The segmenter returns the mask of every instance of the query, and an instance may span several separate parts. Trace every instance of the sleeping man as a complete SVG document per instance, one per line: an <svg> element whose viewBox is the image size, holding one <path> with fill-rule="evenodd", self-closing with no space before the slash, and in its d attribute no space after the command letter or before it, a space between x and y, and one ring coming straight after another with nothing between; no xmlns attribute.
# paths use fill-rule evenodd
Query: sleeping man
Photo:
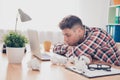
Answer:
<svg viewBox="0 0 120 80"><path fill-rule="evenodd" d="M64 43L58 44L54 45L53 52L59 54L63 55L67 57L73 56L80 57L82 55L83 55L89 58L92 63L92 60L96 60L106 63L118 66L120 66L120 53L117 47L115 42L109 34L105 31L100 28L92 27L88 27L84 25L83 24L80 18L76 16L72 15L70 15L65 17L64 17L62 21L59 24L59 28L61 29L64 36Z"/></svg>

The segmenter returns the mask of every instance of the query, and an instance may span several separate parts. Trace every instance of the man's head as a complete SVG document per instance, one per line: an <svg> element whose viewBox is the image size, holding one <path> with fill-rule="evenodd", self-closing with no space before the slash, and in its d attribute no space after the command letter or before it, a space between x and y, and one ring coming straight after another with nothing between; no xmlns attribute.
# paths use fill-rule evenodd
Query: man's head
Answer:
<svg viewBox="0 0 120 80"><path fill-rule="evenodd" d="M65 43L66 43L71 46L77 45L77 43L82 41L83 40L84 32L84 28L81 20L79 20L81 19L75 16L71 15L69 16L68 16L64 18L63 19L59 24L59 26L63 33L64 37L64 39Z"/></svg>

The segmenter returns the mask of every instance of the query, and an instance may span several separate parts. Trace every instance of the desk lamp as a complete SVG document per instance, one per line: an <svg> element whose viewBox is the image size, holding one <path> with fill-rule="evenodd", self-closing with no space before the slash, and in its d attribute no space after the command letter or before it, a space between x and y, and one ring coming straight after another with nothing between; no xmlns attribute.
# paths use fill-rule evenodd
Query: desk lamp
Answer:
<svg viewBox="0 0 120 80"><path fill-rule="evenodd" d="M21 16L20 17L21 22L26 22L32 20L30 16L29 16L20 9L18 9L18 13L17 15L16 18L15 31L17 30L17 26L18 20L19 16ZM18 16L18 14L20 15Z"/></svg>

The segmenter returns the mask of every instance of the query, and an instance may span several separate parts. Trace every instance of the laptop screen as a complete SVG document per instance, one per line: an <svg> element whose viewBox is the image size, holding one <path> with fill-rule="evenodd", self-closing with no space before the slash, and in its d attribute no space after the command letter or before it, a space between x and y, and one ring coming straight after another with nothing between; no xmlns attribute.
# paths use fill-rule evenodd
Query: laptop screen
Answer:
<svg viewBox="0 0 120 80"><path fill-rule="evenodd" d="M36 54L34 53L40 53L40 43L38 33L36 30L30 30L30 29L26 32L28 32L28 36L30 44L30 46L32 53Z"/></svg>

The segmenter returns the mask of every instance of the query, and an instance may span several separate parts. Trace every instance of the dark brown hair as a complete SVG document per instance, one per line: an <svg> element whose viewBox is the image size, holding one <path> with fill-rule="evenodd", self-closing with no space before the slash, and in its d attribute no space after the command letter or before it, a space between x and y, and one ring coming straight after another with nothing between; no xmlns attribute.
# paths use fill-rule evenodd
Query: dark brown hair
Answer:
<svg viewBox="0 0 120 80"><path fill-rule="evenodd" d="M71 29L74 25L79 24L81 26L83 26L81 19L76 16L72 15L70 15L68 16L63 18L63 19L59 24L60 29L63 30L66 28L67 28Z"/></svg>

